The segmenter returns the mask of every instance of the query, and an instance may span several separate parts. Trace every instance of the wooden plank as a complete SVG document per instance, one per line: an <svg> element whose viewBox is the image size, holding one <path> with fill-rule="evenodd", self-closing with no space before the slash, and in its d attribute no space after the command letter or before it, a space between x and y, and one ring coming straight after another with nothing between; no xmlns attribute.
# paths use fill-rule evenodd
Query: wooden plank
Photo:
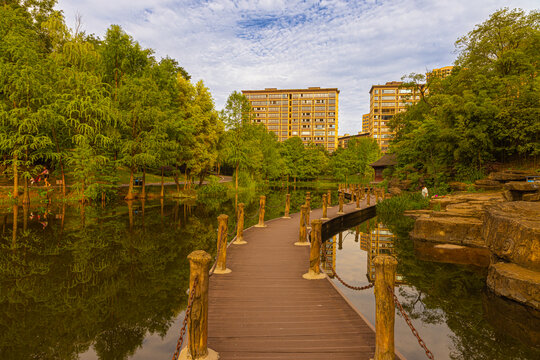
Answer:
<svg viewBox="0 0 540 360"><path fill-rule="evenodd" d="M305 280L300 276L308 270L309 247L300 247L292 245L298 240L299 214L292 214L290 219L279 219L268 222L266 228L249 228L244 233L245 245L232 245L227 252L227 266L233 272L225 275L214 275L210 278L209 301L209 347L218 352L221 360L234 359L370 359L374 356L375 335L372 329L332 285L328 280ZM330 218L337 216L338 207L335 206L327 211ZM310 218L315 219L322 215L321 209L311 211ZM344 208L347 213L356 211L355 204L346 204Z"/></svg>

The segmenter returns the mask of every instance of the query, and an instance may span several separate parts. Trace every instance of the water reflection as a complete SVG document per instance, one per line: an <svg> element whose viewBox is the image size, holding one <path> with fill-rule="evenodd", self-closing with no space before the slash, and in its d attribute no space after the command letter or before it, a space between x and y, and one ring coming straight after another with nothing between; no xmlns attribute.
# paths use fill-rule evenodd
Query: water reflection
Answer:
<svg viewBox="0 0 540 360"><path fill-rule="evenodd" d="M373 257L382 253L394 255L398 260L398 269L396 294L426 343L437 359L480 359L485 360L528 359L540 359L540 312L495 296L485 289L485 269L475 266L436 262L432 259L418 258L415 252L415 245L407 236L409 229L391 224L385 225L372 219L342 232L342 250L334 246L335 265L338 272L347 282L360 285L374 280ZM396 348L408 359L422 359L426 356L403 319L397 314L395 329ZM352 303L374 324L375 306L373 292L349 290L334 280L335 284L344 292ZM407 222L397 221L401 226ZM339 245L339 234L336 239Z"/></svg>
<svg viewBox="0 0 540 360"><path fill-rule="evenodd" d="M83 204L51 203L0 207L0 218L3 222L0 240L0 359L14 360L41 359L141 359L170 357L174 350L185 305L189 266L186 257L192 250L201 249L215 255L217 216L221 213L229 214L231 231L234 215L234 197L226 197L179 201L161 200L129 201L106 207ZM285 192L273 191L267 193L267 219L283 215ZM259 193L240 193L237 200L246 204L246 227L255 224ZM304 201L305 193L300 191L291 195L291 212L295 212ZM320 202L320 193L313 197L315 203Z"/></svg>

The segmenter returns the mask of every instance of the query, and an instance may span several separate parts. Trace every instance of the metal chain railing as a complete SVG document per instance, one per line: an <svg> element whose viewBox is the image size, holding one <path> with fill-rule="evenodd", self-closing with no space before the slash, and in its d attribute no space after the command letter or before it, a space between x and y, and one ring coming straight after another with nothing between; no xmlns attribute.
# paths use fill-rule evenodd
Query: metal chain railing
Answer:
<svg viewBox="0 0 540 360"><path fill-rule="evenodd" d="M402 306L397 297L392 291L390 287L388 289L391 293L393 296L394 302L396 306L404 318L407 324L410 328L414 336L416 337L419 344L424 350L428 359L434 360L434 357L432 353L427 347L425 343L413 325L409 317L406 313Z"/></svg>
<svg viewBox="0 0 540 360"><path fill-rule="evenodd" d="M172 360L177 360L182 347L186 330L188 320L190 315L193 302L193 299L195 291L191 291L189 297L187 306L185 311L185 315L180 333L179 339L178 339L175 352L173 355ZM194 280L193 285L193 290L197 286L199 278L197 276Z"/></svg>
<svg viewBox="0 0 540 360"><path fill-rule="evenodd" d="M371 283L367 285L363 286L354 286L349 284L342 279L336 271L334 266L333 263L331 269L334 275L339 281L341 283L348 288L359 291L369 289L375 286ZM318 238L319 242L320 249L324 248L323 247L323 244L322 239ZM321 263L322 257L319 257L319 263Z"/></svg>

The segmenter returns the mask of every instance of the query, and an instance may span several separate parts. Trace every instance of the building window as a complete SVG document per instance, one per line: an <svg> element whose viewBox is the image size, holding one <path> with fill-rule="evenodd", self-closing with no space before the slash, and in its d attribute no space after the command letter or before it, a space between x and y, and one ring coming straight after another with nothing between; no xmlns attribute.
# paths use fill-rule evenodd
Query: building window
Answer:
<svg viewBox="0 0 540 360"><path fill-rule="evenodd" d="M402 94L407 94L412 93L412 90L410 89L399 89L399 93Z"/></svg>
<svg viewBox="0 0 540 360"><path fill-rule="evenodd" d="M382 92L384 94L395 94L396 92L396 90L394 89L383 89Z"/></svg>
<svg viewBox="0 0 540 360"><path fill-rule="evenodd" d="M381 99L384 100L395 100L395 97L393 96L382 96Z"/></svg>

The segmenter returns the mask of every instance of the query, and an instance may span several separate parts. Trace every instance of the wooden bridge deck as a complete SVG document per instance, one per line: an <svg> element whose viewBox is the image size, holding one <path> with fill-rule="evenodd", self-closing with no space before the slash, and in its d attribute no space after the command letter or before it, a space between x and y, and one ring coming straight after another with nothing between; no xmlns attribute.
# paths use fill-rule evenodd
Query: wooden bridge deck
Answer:
<svg viewBox="0 0 540 360"><path fill-rule="evenodd" d="M294 246L299 234L299 213L291 214L292 219L277 219L267 222L268 228L248 228L243 235L248 244L230 246L227 251L227 267L233 271L229 274L212 276L210 280L209 299L209 331L208 346L219 353L221 360L236 359L353 359L357 360L373 358L375 347L375 335L373 330L332 285L328 279L316 280L305 280L301 276L309 270L309 246ZM322 217L322 209L311 211L310 218L314 219ZM327 211L330 218L337 216L338 207L335 205ZM343 207L346 213L355 211L355 204L348 204ZM365 200L361 206L367 207Z"/></svg>

